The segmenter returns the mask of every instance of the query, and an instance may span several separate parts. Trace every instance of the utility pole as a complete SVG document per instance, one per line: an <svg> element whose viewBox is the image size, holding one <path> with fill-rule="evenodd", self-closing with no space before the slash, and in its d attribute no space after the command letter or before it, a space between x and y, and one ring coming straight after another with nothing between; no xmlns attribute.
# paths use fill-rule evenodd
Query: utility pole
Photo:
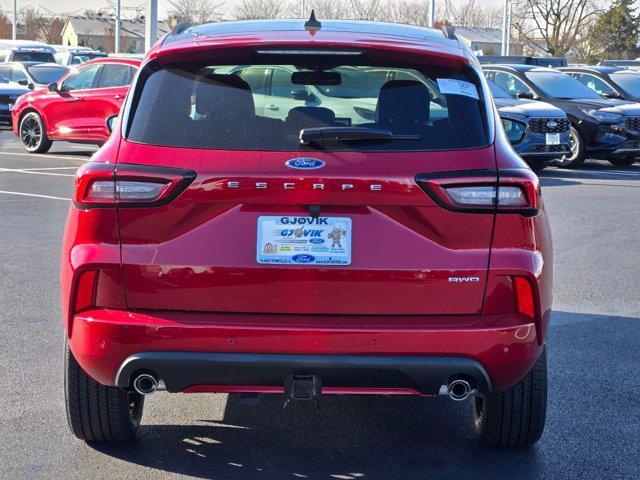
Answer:
<svg viewBox="0 0 640 480"><path fill-rule="evenodd" d="M120 41L121 11L121 0L117 0L116 7L116 15L115 32L115 36L114 49L116 54L120 53Z"/></svg>
<svg viewBox="0 0 640 480"><path fill-rule="evenodd" d="M430 28L434 28L435 24L435 0L430 0L429 20L429 24Z"/></svg>
<svg viewBox="0 0 640 480"><path fill-rule="evenodd" d="M307 17L306 12L306 4L305 0L301 0L301 11L300 18L304 18L303 19Z"/></svg>
<svg viewBox="0 0 640 480"><path fill-rule="evenodd" d="M15 40L17 39L17 0L13 0L13 8L12 29L12 39Z"/></svg>
<svg viewBox="0 0 640 480"><path fill-rule="evenodd" d="M148 0L147 5L146 15L145 34L145 52L149 50L153 44L157 39L157 26L158 4L158 0Z"/></svg>

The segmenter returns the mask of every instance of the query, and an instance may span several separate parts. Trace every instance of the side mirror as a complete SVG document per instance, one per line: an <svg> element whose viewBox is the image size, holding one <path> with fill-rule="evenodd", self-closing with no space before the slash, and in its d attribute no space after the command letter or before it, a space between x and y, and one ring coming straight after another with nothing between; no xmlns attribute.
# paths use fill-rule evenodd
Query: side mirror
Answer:
<svg viewBox="0 0 640 480"><path fill-rule="evenodd" d="M57 82L56 84L55 82L48 85L48 90L51 92L58 92L60 91Z"/></svg>
<svg viewBox="0 0 640 480"><path fill-rule="evenodd" d="M516 94L516 98L523 99L529 99L533 100L534 98L534 94L531 92L520 92Z"/></svg>
<svg viewBox="0 0 640 480"><path fill-rule="evenodd" d="M116 127L118 115L111 115L113 116L109 116L106 120L106 125L109 132L110 133L112 133L115 127Z"/></svg>
<svg viewBox="0 0 640 480"><path fill-rule="evenodd" d="M22 86L27 86L29 85L29 81L26 79L21 79L17 81L18 84Z"/></svg>
<svg viewBox="0 0 640 480"><path fill-rule="evenodd" d="M620 99L624 98L619 94L615 92L608 92L602 94L602 97L608 99Z"/></svg>
<svg viewBox="0 0 640 480"><path fill-rule="evenodd" d="M312 96L312 95L308 93L306 89L299 89L291 91L291 97L295 100L308 102Z"/></svg>

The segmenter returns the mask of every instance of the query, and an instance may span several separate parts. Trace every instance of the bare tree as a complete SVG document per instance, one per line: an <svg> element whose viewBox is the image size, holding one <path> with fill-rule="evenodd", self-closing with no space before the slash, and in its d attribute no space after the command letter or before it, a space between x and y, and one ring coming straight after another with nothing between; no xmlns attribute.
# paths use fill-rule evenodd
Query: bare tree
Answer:
<svg viewBox="0 0 640 480"><path fill-rule="evenodd" d="M12 24L8 17L6 16L4 12L0 12L0 38L11 38L12 34Z"/></svg>
<svg viewBox="0 0 640 480"><path fill-rule="evenodd" d="M222 20L223 16L221 9L223 2L214 3L210 0L167 0L172 7L168 14L168 18L175 20L176 23L185 22L192 24L200 24L214 22Z"/></svg>
<svg viewBox="0 0 640 480"><path fill-rule="evenodd" d="M62 41L61 35L65 22L65 20L59 17L55 17L48 20L48 24L43 32L44 36L44 42L50 44L60 44Z"/></svg>
<svg viewBox="0 0 640 480"><path fill-rule="evenodd" d="M283 16L287 16L290 12L289 6L286 2L275 0L243 0L233 9L232 14L233 18L237 20L260 19L279 18Z"/></svg>
<svg viewBox="0 0 640 480"><path fill-rule="evenodd" d="M591 19L600 12L595 0L519 0L514 6L513 25L518 32L521 39L535 48L554 56L564 56L573 48L574 48L585 33Z"/></svg>
<svg viewBox="0 0 640 480"><path fill-rule="evenodd" d="M452 24L458 26L485 28L502 28L502 10L500 7L482 6L477 6L474 0L467 0L463 2L456 4L449 2L448 6L447 19Z"/></svg>
<svg viewBox="0 0 640 480"><path fill-rule="evenodd" d="M307 0L306 5L309 10L314 9L317 18L322 19L346 19L353 18L352 12L349 3L344 1L328 0ZM295 3L292 3L292 8L295 14ZM300 16L298 11L298 14L293 16Z"/></svg>

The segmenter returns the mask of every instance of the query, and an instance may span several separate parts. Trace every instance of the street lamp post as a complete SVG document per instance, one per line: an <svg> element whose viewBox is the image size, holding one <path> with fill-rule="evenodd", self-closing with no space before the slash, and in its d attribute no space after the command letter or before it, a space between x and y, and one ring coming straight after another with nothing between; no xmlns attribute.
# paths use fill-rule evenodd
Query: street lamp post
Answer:
<svg viewBox="0 0 640 480"><path fill-rule="evenodd" d="M158 4L158 0L148 0L147 5L146 17L145 30L145 51L148 51L157 39L157 26Z"/></svg>
<svg viewBox="0 0 640 480"><path fill-rule="evenodd" d="M435 0L430 0L429 20L429 26L434 29L435 23Z"/></svg>
<svg viewBox="0 0 640 480"><path fill-rule="evenodd" d="M120 39L121 9L121 0L117 0L116 7L116 16L115 31L115 35L114 50L116 54L120 52Z"/></svg>
<svg viewBox="0 0 640 480"><path fill-rule="evenodd" d="M12 39L15 40L17 39L17 0L13 0L13 8L12 29Z"/></svg>
<svg viewBox="0 0 640 480"><path fill-rule="evenodd" d="M503 25L502 38L501 51L501 55L509 55L510 43L511 18L512 8L512 3L508 0L504 0Z"/></svg>

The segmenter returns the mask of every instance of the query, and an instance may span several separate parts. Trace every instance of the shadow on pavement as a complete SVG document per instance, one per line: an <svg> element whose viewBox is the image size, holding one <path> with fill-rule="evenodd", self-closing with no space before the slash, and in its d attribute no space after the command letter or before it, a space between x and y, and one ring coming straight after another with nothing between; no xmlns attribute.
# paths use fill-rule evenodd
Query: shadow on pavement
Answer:
<svg viewBox="0 0 640 480"><path fill-rule="evenodd" d="M258 408L241 404L238 397L229 396L223 421L194 420L195 425L147 425L142 427L139 439L132 443L114 446L94 445L94 449L122 460L168 472L210 479L269 479L298 478L371 479L503 479L638 478L638 409L636 382L629 382L640 370L640 357L637 353L640 318L554 312L550 334L550 386L548 420L544 436L536 447L523 450L497 450L481 446L474 440L470 402L459 404L443 398L436 399L369 397L323 397L318 405L292 404L283 409L282 396L266 396Z"/></svg>

